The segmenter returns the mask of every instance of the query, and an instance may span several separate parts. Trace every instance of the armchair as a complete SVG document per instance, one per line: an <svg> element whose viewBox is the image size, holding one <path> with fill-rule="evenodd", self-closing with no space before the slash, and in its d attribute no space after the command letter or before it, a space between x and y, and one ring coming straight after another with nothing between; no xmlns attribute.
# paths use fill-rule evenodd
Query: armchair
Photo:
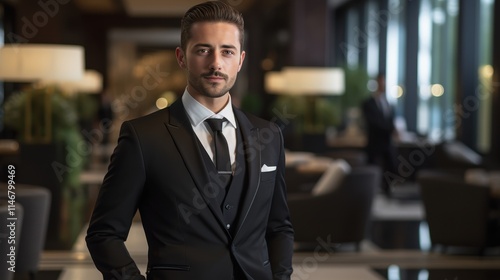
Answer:
<svg viewBox="0 0 500 280"><path fill-rule="evenodd" d="M22 273L27 273L30 279L35 279L38 269L39 261L45 244L45 240L49 216L51 195L49 190L44 187L30 185L16 184L15 195L16 202L22 206L23 212L21 231L19 236L15 237L20 239L15 243L19 245L16 261L16 275ZM7 184L0 183L0 199L6 199L7 191Z"/></svg>
<svg viewBox="0 0 500 280"><path fill-rule="evenodd" d="M13 217L10 214L12 210L15 212L15 218L18 218L15 221L16 226L15 227L14 233L11 233L11 228L5 226L5 224L0 227L0 279L9 280L14 279L14 272L8 269L12 267L10 261L11 248L12 244L9 244L9 237L13 234L15 234L15 253L17 256L19 245L23 219L23 208L21 204L15 202L15 208L11 208L8 206L12 206L7 199L0 198L0 221L7 223L8 219Z"/></svg>
<svg viewBox="0 0 500 280"><path fill-rule="evenodd" d="M500 216L495 215L495 211L492 205L493 200L490 189L486 187L467 184L462 177L452 173L447 173L430 170L422 170L418 175L417 179L421 192L421 197L423 202L431 240L433 247L440 245L444 246L444 251L448 246L476 248L483 254L486 247L500 245Z"/></svg>
<svg viewBox="0 0 500 280"><path fill-rule="evenodd" d="M288 200L288 204L292 221L295 231L295 241L299 244L317 244L320 239L336 244L343 243L354 243L358 252L360 249L360 242L364 239L370 216L373 199L381 181L381 172L379 168L374 166L355 167L344 177L338 187L330 192L324 193L318 195L308 194L290 194Z"/></svg>

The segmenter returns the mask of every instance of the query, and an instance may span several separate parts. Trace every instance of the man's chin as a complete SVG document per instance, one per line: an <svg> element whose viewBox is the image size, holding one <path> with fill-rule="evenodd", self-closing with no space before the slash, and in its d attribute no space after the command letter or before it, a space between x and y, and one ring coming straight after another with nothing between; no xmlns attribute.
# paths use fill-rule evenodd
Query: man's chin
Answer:
<svg viewBox="0 0 500 280"><path fill-rule="evenodd" d="M207 97L214 98L214 99L224 97L228 92L226 91L224 92L214 92L216 93L207 92L206 95Z"/></svg>
<svg viewBox="0 0 500 280"><path fill-rule="evenodd" d="M228 92L228 90L223 88L217 89L212 87L210 88L205 88L204 93L205 96L213 98L219 98L225 96Z"/></svg>

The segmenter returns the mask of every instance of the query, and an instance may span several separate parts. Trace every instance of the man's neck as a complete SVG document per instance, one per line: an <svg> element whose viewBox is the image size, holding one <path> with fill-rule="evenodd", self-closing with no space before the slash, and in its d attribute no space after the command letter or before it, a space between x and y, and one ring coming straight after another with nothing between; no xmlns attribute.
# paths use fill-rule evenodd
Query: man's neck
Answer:
<svg viewBox="0 0 500 280"><path fill-rule="evenodd" d="M191 87L188 86L187 90L190 95L197 101L204 106L210 110L215 113L218 113L225 108L228 103L230 99L229 96L229 92L220 97L208 97L200 94L195 90Z"/></svg>

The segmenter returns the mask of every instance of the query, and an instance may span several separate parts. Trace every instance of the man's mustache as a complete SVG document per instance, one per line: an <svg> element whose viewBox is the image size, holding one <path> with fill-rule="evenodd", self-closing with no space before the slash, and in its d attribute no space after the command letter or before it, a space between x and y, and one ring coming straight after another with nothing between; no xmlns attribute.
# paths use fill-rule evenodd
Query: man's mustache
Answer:
<svg viewBox="0 0 500 280"><path fill-rule="evenodd" d="M228 75L225 74L221 72L217 71L214 71L209 73L203 74L202 73L202 77L208 77L215 76L224 78L226 80L228 79Z"/></svg>

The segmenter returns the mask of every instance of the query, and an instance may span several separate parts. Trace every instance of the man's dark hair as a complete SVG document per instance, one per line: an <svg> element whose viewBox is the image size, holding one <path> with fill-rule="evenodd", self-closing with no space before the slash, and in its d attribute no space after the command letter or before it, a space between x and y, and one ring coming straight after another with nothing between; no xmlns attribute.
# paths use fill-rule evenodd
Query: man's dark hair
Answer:
<svg viewBox="0 0 500 280"><path fill-rule="evenodd" d="M234 24L239 29L241 49L243 49L244 37L244 21L240 12L228 4L221 1L208 1L191 7L185 14L181 21L181 47L183 51L186 51L187 42L191 37L191 28L194 23L199 22L225 22Z"/></svg>

